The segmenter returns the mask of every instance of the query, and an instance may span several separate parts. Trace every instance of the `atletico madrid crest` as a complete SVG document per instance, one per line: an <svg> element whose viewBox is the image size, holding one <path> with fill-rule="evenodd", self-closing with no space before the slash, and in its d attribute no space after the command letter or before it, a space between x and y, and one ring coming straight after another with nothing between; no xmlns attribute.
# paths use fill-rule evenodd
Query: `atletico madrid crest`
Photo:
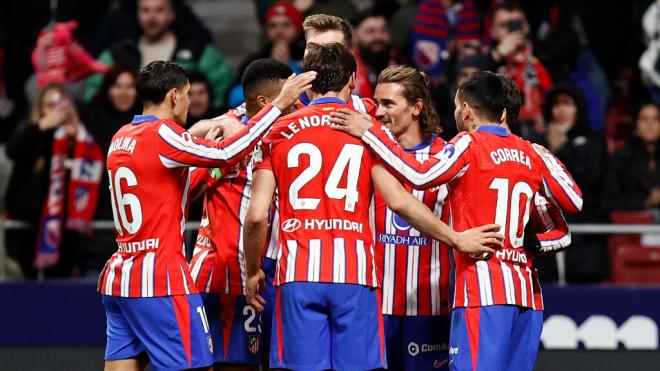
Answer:
<svg viewBox="0 0 660 371"><path fill-rule="evenodd" d="M259 335L250 335L248 338L248 347L249 351L253 354L255 354L259 351L260 339Z"/></svg>

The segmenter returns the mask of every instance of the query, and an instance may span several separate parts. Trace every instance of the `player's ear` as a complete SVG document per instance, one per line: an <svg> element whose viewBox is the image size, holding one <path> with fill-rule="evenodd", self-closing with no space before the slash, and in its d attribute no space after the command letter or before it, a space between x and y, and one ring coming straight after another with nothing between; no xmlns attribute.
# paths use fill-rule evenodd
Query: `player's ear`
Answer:
<svg viewBox="0 0 660 371"><path fill-rule="evenodd" d="M177 101L177 89L175 88L171 89L170 89L166 95L165 99L171 106L173 109L176 105Z"/></svg>
<svg viewBox="0 0 660 371"><path fill-rule="evenodd" d="M506 108L504 108L500 118L500 124L503 123L507 123L507 116L508 116Z"/></svg>
<svg viewBox="0 0 660 371"><path fill-rule="evenodd" d="M267 105L268 103L268 98L263 95L258 95L256 99L257 104L260 109Z"/></svg>
<svg viewBox="0 0 660 371"><path fill-rule="evenodd" d="M355 89L356 83L355 85L356 76L356 72L353 72L349 78L348 85L349 88L351 92Z"/></svg>
<svg viewBox="0 0 660 371"><path fill-rule="evenodd" d="M424 108L424 103L422 99L417 99L413 105L412 110L413 115L418 116L420 116Z"/></svg>

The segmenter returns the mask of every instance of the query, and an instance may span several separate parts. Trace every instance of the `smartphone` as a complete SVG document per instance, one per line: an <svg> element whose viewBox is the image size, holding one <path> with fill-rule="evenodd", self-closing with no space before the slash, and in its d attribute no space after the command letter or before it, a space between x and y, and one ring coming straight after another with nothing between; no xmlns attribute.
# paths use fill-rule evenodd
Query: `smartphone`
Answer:
<svg viewBox="0 0 660 371"><path fill-rule="evenodd" d="M523 24L522 20L516 19L515 19L507 22L507 27L510 32L522 31L523 29Z"/></svg>

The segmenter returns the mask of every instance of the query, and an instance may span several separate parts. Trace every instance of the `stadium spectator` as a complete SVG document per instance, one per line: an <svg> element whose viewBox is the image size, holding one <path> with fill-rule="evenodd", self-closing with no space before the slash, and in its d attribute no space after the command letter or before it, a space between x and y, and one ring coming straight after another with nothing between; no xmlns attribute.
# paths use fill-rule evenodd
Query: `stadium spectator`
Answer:
<svg viewBox="0 0 660 371"><path fill-rule="evenodd" d="M240 79L248 65L256 59L271 58L289 65L296 74L302 72L301 62L304 54L305 46L305 41L303 31L303 15L292 3L284 1L279 1L273 3L268 9L266 16L265 27L267 42L261 50L245 59L239 67L239 73L237 85L232 88L228 100L228 107L236 107L245 100L240 83Z"/></svg>
<svg viewBox="0 0 660 371"><path fill-rule="evenodd" d="M388 27L388 22L384 15L374 10L368 10L360 14L352 20L353 30L353 45L352 52L356 60L357 65L355 93L360 96L369 98L373 97L374 90L380 72L390 65L396 64L393 58L390 40L390 35Z"/></svg>
<svg viewBox="0 0 660 371"><path fill-rule="evenodd" d="M117 42L99 56L98 60L109 65L121 64L132 67L137 71L138 67L145 65L156 60L175 61L187 69L197 69L205 74L211 84L214 99L212 105L219 108L223 106L226 94L233 79L233 74L229 65L213 44L189 36L183 28L173 27L177 16L171 0L138 0L137 15L141 31L140 35ZM95 95L102 80L102 75L94 75L88 79L85 91L85 99L89 100Z"/></svg>
<svg viewBox="0 0 660 371"><path fill-rule="evenodd" d="M117 42L129 38L135 38L140 36L141 32L137 16L137 6L138 0L118 0L114 9L110 9L100 21L96 23L97 27L90 50L97 56ZM188 36L200 42L212 42L212 37L209 30L192 10L185 0L171 0L176 12L176 20L173 26L178 29L185 29Z"/></svg>
<svg viewBox="0 0 660 371"><path fill-rule="evenodd" d="M191 71L189 74L189 82L191 85L189 97L190 97L190 105L188 113L188 117L186 123L186 127L189 127L200 120L213 118L221 115L223 111L212 106L213 98L213 92L209 83L204 74L198 71Z"/></svg>
<svg viewBox="0 0 660 371"><path fill-rule="evenodd" d="M80 247L90 229L99 194L104 155L91 137L79 117L77 109L66 93L62 85L53 84L47 86L40 92L26 121L21 124L7 144L7 154L14 162L14 169L10 181L7 208L10 218L28 222L31 227L25 232L16 231L8 234L8 253L17 259L28 276L34 276L33 264L40 268L52 267L44 270L46 276L68 277L74 273L74 267L80 263ZM38 245L36 255L34 245Z"/></svg>
<svg viewBox="0 0 660 371"><path fill-rule="evenodd" d="M135 86L136 72L130 67L116 65L104 77L99 91L90 104L81 107L81 114L85 122L89 123L88 130L100 148L103 154L107 153L113 136L122 126L130 122L133 116L141 112L141 104L138 100ZM116 249L116 245L113 230L96 230L91 238L83 243L81 262L81 268L84 275L98 277L105 261ZM107 221L113 218L109 188L109 181L107 172L103 172L98 204L94 219L100 221Z"/></svg>
<svg viewBox="0 0 660 371"><path fill-rule="evenodd" d="M303 17L302 13L291 3L284 1L277 1L267 9L265 26L268 43L257 53L251 56L244 61L240 70L242 77L242 73L250 62L256 59L267 58L271 58L290 65L294 72L301 72L302 70L300 63L303 57L305 46L302 27Z"/></svg>
<svg viewBox="0 0 660 371"><path fill-rule="evenodd" d="M543 108L546 121L546 138L548 149L563 162L584 194L584 207L578 216L566 215L567 222L588 223L604 222L608 220L603 203L603 187L607 162L606 144L603 135L591 129L589 125L588 110L585 96L576 85L560 83L548 93ZM566 278L573 282L595 282L604 279L608 273L607 249L603 248L605 242L601 236L575 235L572 242L580 248L567 250ZM542 272L550 274L552 268L538 268Z"/></svg>
<svg viewBox="0 0 660 371"><path fill-rule="evenodd" d="M529 38L530 27L523 10L518 4L505 2L495 7L490 35L495 43L488 54L492 62L491 69L504 73L512 78L520 88L523 96L523 105L520 112L520 121L541 122L544 116L541 109L545 94L552 86L552 80L545 68L537 58L533 55L532 44Z"/></svg>
<svg viewBox="0 0 660 371"><path fill-rule="evenodd" d="M635 129L632 137L626 146L611 156L611 165L607 173L607 179L605 183L605 199L613 210L642 210L647 209L654 210L657 218L660 214L660 109L657 103L649 102L640 106L635 118Z"/></svg>

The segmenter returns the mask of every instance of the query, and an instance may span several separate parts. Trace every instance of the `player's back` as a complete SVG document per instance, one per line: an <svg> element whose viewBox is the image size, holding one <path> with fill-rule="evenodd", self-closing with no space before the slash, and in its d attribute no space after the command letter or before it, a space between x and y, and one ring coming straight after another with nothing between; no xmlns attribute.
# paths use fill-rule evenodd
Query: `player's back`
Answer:
<svg viewBox="0 0 660 371"><path fill-rule="evenodd" d="M184 233L188 190L188 167L167 168L164 164L167 160L155 149L160 127L177 125L172 122L148 116L137 116L133 123L123 126L114 136L108 153L107 164L118 249L108 262L103 278L102 292L107 295L130 297L146 297L185 294L195 291L184 256Z"/></svg>
<svg viewBox="0 0 660 371"><path fill-rule="evenodd" d="M352 283L377 286L373 264L372 239L369 223L369 209L373 188L371 180L371 170L374 160L371 154L360 141L330 128L330 112L339 108L350 108L344 102L333 98L321 98L313 101L309 106L278 120L262 145L264 158L255 158L256 168L261 168L260 161L269 162L275 176L278 190L280 220L277 285L294 281Z"/></svg>
<svg viewBox="0 0 660 371"><path fill-rule="evenodd" d="M501 233L505 236L504 245L494 256L487 260L476 260L466 254L456 254L456 278L457 282L455 306L471 306L501 304L511 304L534 307L533 293L534 287L532 260L526 256L523 244L525 226L528 222L535 195L542 185L541 162L530 144L517 136L508 133L502 127L486 126L473 133L466 133L452 141L458 151L468 141L472 142L464 175L449 183L449 196L451 201L453 226L458 232L490 223L496 223L502 226Z"/></svg>

